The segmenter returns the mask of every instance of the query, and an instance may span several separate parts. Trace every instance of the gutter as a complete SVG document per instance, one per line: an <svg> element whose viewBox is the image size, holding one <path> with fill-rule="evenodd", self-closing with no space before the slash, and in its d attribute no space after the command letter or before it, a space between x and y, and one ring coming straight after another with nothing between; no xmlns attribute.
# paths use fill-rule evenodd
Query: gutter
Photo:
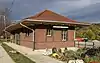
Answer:
<svg viewBox="0 0 100 63"><path fill-rule="evenodd" d="M32 29L25 25L21 23L20 24L20 25L32 31L33 33L33 38L34 36L33 41L33 52L35 49L35 33L34 29Z"/></svg>
<svg viewBox="0 0 100 63"><path fill-rule="evenodd" d="M70 23L74 25L92 25L89 23L77 22L69 22L59 21L47 20L41 20L29 19L24 19L27 21L35 21L42 22L40 21L44 22L48 22L52 23L50 22L55 23L61 23L66 24L70 24Z"/></svg>

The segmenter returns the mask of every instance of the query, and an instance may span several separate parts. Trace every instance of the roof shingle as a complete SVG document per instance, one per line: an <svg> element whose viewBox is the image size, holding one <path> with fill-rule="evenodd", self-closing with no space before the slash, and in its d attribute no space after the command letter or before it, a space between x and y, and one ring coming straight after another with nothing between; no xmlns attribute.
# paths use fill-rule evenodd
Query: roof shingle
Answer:
<svg viewBox="0 0 100 63"><path fill-rule="evenodd" d="M33 16L26 18L24 19L30 19L43 20L47 20L58 21L71 22L77 22L75 21L61 15L49 10L45 10Z"/></svg>

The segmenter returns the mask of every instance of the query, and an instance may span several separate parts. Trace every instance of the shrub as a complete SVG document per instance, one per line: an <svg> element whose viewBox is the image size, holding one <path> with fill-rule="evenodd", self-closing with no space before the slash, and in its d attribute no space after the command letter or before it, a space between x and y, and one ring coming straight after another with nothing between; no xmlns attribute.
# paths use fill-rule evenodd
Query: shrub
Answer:
<svg viewBox="0 0 100 63"><path fill-rule="evenodd" d="M98 47L98 51L100 54L100 47Z"/></svg>
<svg viewBox="0 0 100 63"><path fill-rule="evenodd" d="M62 51L59 47L58 52L58 53L62 53Z"/></svg>
<svg viewBox="0 0 100 63"><path fill-rule="evenodd" d="M73 59L75 58L75 52L71 50L67 51L66 51L63 53L66 58Z"/></svg>
<svg viewBox="0 0 100 63"><path fill-rule="evenodd" d="M85 53L82 53L80 57L83 58L85 58Z"/></svg>
<svg viewBox="0 0 100 63"><path fill-rule="evenodd" d="M92 48L88 50L84 53L91 57L96 56L97 50L97 49Z"/></svg>
<svg viewBox="0 0 100 63"><path fill-rule="evenodd" d="M84 61L85 63L89 63L90 62L90 58L86 57L85 56Z"/></svg>
<svg viewBox="0 0 100 63"><path fill-rule="evenodd" d="M86 63L90 63L95 62L100 63L100 57L95 56L91 57L87 56L84 58L84 62Z"/></svg>
<svg viewBox="0 0 100 63"><path fill-rule="evenodd" d="M60 56L59 60L64 61L68 61L68 57L67 59L66 57L62 55L63 56Z"/></svg>
<svg viewBox="0 0 100 63"><path fill-rule="evenodd" d="M68 50L67 47L65 47L64 52L66 52Z"/></svg>
<svg viewBox="0 0 100 63"><path fill-rule="evenodd" d="M62 61L65 61L78 59L82 59L86 62L84 63L88 63L94 61L98 61L100 63L100 48L97 49L96 47L95 49L93 48L89 49L91 48L83 48L76 50L78 51L67 50L67 48L64 49L64 51L63 53L61 49L58 49L58 51L55 47L53 48L52 49L52 54L53 52L52 57L53 57L58 59Z"/></svg>

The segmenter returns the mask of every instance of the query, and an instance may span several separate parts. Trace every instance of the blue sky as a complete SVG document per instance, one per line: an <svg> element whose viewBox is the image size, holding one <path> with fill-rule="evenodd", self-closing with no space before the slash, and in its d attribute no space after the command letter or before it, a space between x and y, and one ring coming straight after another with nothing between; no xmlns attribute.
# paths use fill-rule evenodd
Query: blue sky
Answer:
<svg viewBox="0 0 100 63"><path fill-rule="evenodd" d="M15 2L11 10L13 11L10 13L10 15L11 19L15 20L19 20L28 16L34 15L35 14L46 9L48 9L60 14L61 14L72 19L77 20L83 22L100 22L100 0L15 0ZM2 9L6 7L10 8L9 7L11 6L11 2L14 0L0 0L0 8Z"/></svg>

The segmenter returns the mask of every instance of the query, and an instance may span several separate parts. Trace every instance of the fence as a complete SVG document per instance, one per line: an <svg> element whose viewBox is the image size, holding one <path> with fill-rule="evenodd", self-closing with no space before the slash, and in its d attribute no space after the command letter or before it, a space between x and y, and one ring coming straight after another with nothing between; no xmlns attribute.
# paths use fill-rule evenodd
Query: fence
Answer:
<svg viewBox="0 0 100 63"><path fill-rule="evenodd" d="M84 48L82 47L90 48L94 48L95 45L94 42L75 42L75 47L81 47Z"/></svg>

